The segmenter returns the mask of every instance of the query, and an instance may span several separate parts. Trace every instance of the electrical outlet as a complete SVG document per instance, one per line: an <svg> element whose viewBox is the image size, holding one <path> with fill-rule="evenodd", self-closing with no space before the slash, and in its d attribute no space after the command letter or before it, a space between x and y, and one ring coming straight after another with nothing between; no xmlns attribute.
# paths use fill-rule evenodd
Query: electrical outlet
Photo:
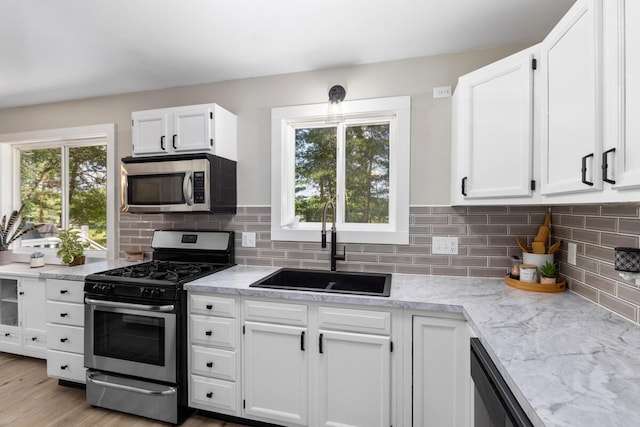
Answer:
<svg viewBox="0 0 640 427"><path fill-rule="evenodd" d="M567 262L572 265L576 265L577 259L576 261L577 253L577 244L569 241L568 246L568 251Z"/></svg>
<svg viewBox="0 0 640 427"><path fill-rule="evenodd" d="M458 255L458 237L449 237L433 236L432 239L432 254L447 254Z"/></svg>
<svg viewBox="0 0 640 427"><path fill-rule="evenodd" d="M442 98L451 97L452 95L451 86L444 86L440 87L434 87L433 90L433 98Z"/></svg>
<svg viewBox="0 0 640 427"><path fill-rule="evenodd" d="M254 232L242 232L242 247L256 247L256 233Z"/></svg>

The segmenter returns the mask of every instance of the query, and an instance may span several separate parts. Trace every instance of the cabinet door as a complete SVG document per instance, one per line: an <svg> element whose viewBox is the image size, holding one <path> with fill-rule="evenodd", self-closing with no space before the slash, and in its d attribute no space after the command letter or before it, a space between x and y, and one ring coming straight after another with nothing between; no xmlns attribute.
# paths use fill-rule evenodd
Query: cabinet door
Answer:
<svg viewBox="0 0 640 427"><path fill-rule="evenodd" d="M16 332L19 325L18 294L18 279L0 278L0 326L16 327Z"/></svg>
<svg viewBox="0 0 640 427"><path fill-rule="evenodd" d="M419 317L415 316L413 322L413 425L425 427L469 426L471 422L469 397L470 388L469 334L465 321L452 319Z"/></svg>
<svg viewBox="0 0 640 427"><path fill-rule="evenodd" d="M533 179L533 53L529 50L516 54L461 77L458 84L457 117L456 124L457 152L453 153L453 161L459 162L459 175L453 184L465 199L494 198L532 196L531 183Z"/></svg>
<svg viewBox="0 0 640 427"><path fill-rule="evenodd" d="M21 309L22 327L25 334L46 334L46 289L44 280L30 279L24 278L20 280L20 299Z"/></svg>
<svg viewBox="0 0 640 427"><path fill-rule="evenodd" d="M602 21L601 0L578 0L541 44L542 107L541 116L542 152L542 195L600 190L602 186L600 162L602 149L602 82L601 69Z"/></svg>
<svg viewBox="0 0 640 427"><path fill-rule="evenodd" d="M605 69L605 137L607 144L604 162L608 165L605 178L617 189L635 188L640 187L640 118L640 28L637 24L640 20L640 2L632 0L613 0L604 3L605 57L604 63Z"/></svg>
<svg viewBox="0 0 640 427"><path fill-rule="evenodd" d="M255 417L272 422L305 425L308 421L308 363L306 335L307 329L302 327L250 322L246 322L244 340L244 384L245 414L251 418Z"/></svg>
<svg viewBox="0 0 640 427"><path fill-rule="evenodd" d="M211 133L212 111L209 106L194 106L192 107L183 107L172 109L173 125L173 133L171 137L171 142L173 150L177 152L186 152L207 151L211 149L213 145L213 141Z"/></svg>
<svg viewBox="0 0 640 427"><path fill-rule="evenodd" d="M134 112L132 115L132 141L133 145L132 150L134 155L146 155L167 153L171 142L167 140L168 130L168 116L166 111L158 110L160 111L153 110L145 112Z"/></svg>
<svg viewBox="0 0 640 427"><path fill-rule="evenodd" d="M385 427L390 425L390 375L390 337L343 332L320 330L319 343L321 347L318 370L319 380L318 393L319 426L376 426Z"/></svg>

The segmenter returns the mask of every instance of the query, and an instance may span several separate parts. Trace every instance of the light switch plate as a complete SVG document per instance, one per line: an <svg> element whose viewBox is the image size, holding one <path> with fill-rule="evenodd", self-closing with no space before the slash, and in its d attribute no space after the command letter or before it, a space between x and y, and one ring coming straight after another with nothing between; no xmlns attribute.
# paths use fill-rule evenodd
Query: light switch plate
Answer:
<svg viewBox="0 0 640 427"><path fill-rule="evenodd" d="M447 254L458 255L458 237L452 237L432 236L432 254Z"/></svg>
<svg viewBox="0 0 640 427"><path fill-rule="evenodd" d="M577 259L577 244L572 242L569 242L567 246L568 246L568 249L567 262L572 265L576 265Z"/></svg>
<svg viewBox="0 0 640 427"><path fill-rule="evenodd" d="M254 232L242 232L242 247L256 247L256 233Z"/></svg>

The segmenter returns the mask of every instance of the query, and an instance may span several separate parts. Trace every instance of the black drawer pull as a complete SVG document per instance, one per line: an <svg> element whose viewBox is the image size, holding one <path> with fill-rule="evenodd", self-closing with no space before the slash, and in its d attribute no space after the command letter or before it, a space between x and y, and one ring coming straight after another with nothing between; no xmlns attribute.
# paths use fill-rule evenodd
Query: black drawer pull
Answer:
<svg viewBox="0 0 640 427"><path fill-rule="evenodd" d="M61 370L66 370L68 367L68 365L63 365L61 366L60 367Z"/></svg>
<svg viewBox="0 0 640 427"><path fill-rule="evenodd" d="M582 157L582 166L581 170L582 178L581 180L583 184L585 184L589 186L593 186L594 184L593 182L589 181L588 182L586 178L587 168L587 159L590 157L594 157L594 153L592 153Z"/></svg>
<svg viewBox="0 0 640 427"><path fill-rule="evenodd" d="M68 292L68 290L60 290L60 294L67 294Z"/></svg>
<svg viewBox="0 0 640 427"><path fill-rule="evenodd" d="M212 335L212 331L210 330L208 331L206 331L205 334L206 336L210 336Z"/></svg>
<svg viewBox="0 0 640 427"><path fill-rule="evenodd" d="M6 334L5 332L5 337L7 337L11 336L11 334L7 332Z"/></svg>
<svg viewBox="0 0 640 427"><path fill-rule="evenodd" d="M36 341L39 339L36 337L32 337L32 341Z"/></svg>
<svg viewBox="0 0 640 427"><path fill-rule="evenodd" d="M68 338L62 338L61 337L60 342L64 343L64 342L68 341Z"/></svg>
<svg viewBox="0 0 640 427"><path fill-rule="evenodd" d="M176 141L177 135L174 134L172 138L172 145L174 149L178 148L176 146Z"/></svg>
<svg viewBox="0 0 640 427"><path fill-rule="evenodd" d="M60 313L60 317L64 317L63 318L69 315L67 314L69 313Z"/></svg>
<svg viewBox="0 0 640 427"><path fill-rule="evenodd" d="M165 138L165 136L161 136L160 141L160 146L162 150L165 150L164 142Z"/></svg>
<svg viewBox="0 0 640 427"><path fill-rule="evenodd" d="M206 309L211 310L213 307L213 305L211 304L207 304L206 307Z"/></svg>
<svg viewBox="0 0 640 427"><path fill-rule="evenodd" d="M210 399L213 397L213 393L212 392L208 392L207 394L206 392L206 397Z"/></svg>
<svg viewBox="0 0 640 427"><path fill-rule="evenodd" d="M208 368L212 368L213 366L213 362L207 362L206 365Z"/></svg>

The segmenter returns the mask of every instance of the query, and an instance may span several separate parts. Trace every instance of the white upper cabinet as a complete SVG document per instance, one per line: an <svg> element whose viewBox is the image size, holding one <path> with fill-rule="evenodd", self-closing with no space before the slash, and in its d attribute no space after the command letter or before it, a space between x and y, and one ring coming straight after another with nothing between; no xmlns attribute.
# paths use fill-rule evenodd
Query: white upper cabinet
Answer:
<svg viewBox="0 0 640 427"><path fill-rule="evenodd" d="M605 152L603 156L603 179L615 189L640 188L640 114L640 25L640 3L636 0L607 0L604 4L604 60L605 96Z"/></svg>
<svg viewBox="0 0 640 427"><path fill-rule="evenodd" d="M600 190L602 186L601 172L602 132L602 0L578 0L541 44L541 103L540 120L541 140L542 194L548 195Z"/></svg>
<svg viewBox="0 0 640 427"><path fill-rule="evenodd" d="M132 151L134 156L143 156L163 154L174 154L202 152L213 154L236 161L237 157L236 141L237 137L237 117L215 103L198 105L142 111L132 113Z"/></svg>
<svg viewBox="0 0 640 427"><path fill-rule="evenodd" d="M467 204L482 203L482 198L492 202L498 199L525 198L530 204L534 189L533 162L533 128L535 47L518 53L461 77L458 82L454 103L454 137L452 157L454 174L452 199L455 204Z"/></svg>

